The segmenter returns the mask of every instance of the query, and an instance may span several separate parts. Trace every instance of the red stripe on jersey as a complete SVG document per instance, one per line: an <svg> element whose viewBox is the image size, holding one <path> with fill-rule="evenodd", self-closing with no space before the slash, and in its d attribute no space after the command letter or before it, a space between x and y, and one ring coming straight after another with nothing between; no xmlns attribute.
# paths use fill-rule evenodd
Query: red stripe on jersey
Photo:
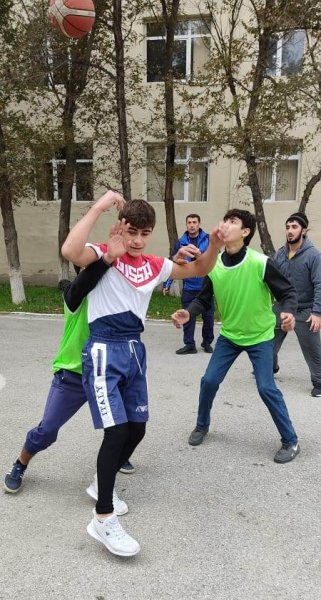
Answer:
<svg viewBox="0 0 321 600"><path fill-rule="evenodd" d="M151 255L146 256L132 257L127 253L120 258L119 258L113 263L113 267L117 269L125 278L129 282L136 287L140 287L155 279L161 271L164 264L164 258Z"/></svg>
<svg viewBox="0 0 321 600"><path fill-rule="evenodd" d="M107 251L107 244L95 243L93 243L93 245L98 246L103 253L106 253Z"/></svg>

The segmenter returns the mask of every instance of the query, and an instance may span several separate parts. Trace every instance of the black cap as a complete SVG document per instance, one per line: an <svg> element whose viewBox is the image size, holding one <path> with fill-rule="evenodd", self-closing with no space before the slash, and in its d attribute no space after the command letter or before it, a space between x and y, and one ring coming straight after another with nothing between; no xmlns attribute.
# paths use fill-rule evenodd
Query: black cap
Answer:
<svg viewBox="0 0 321 600"><path fill-rule="evenodd" d="M290 221L296 221L304 228L308 228L309 221L305 213L301 212L297 212L292 214L287 218L286 223L286 224Z"/></svg>

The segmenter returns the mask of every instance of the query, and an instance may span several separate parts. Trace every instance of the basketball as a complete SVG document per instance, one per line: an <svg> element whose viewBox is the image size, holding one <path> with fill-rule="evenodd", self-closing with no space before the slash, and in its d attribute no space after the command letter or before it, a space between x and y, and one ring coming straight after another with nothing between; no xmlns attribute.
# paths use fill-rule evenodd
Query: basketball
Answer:
<svg viewBox="0 0 321 600"><path fill-rule="evenodd" d="M48 16L53 26L57 29L65 36L69 38L82 38L91 31L95 20L95 8L92 0L49 0L49 5Z"/></svg>

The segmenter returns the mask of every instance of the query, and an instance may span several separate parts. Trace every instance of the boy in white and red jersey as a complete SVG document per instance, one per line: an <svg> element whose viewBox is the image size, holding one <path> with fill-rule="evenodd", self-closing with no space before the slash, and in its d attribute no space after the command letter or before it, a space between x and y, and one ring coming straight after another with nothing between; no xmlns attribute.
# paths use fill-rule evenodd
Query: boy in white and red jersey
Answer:
<svg viewBox="0 0 321 600"><path fill-rule="evenodd" d="M123 233L123 253L113 254L108 247L101 249L86 243L92 229L98 218L110 205L110 198L113 194L116 202L120 196L114 192L110 191L97 201L84 217L72 229L62 248L64 257L82 267L97 260L105 249L104 257L112 266L88 296L88 317L90 336L84 349L83 368L83 382L94 418L95 427L104 429L104 439L97 458L98 496L95 515L87 529L88 533L106 546L109 551L120 556L132 556L140 551L139 543L124 531L114 513L112 495L117 472L143 438L148 417L148 403L146 379L146 358L144 345L140 339L150 299L154 288L169 278L178 279L206 275L214 264L220 248L224 243L224 226L217 227L211 234L208 250L193 262L185 262L183 257L194 256L195 248L191 245L182 248L176 256L177 264L166 258L143 254L155 224L155 212L152 206L143 200L135 200L125 203L119 217Z"/></svg>

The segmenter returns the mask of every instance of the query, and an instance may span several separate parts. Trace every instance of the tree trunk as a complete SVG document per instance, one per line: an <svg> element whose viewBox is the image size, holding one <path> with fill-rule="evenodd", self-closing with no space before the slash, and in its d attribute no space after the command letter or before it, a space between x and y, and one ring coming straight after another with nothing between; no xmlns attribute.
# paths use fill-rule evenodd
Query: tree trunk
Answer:
<svg viewBox="0 0 321 600"><path fill-rule="evenodd" d="M166 161L166 170L165 191L164 200L165 206L166 222L169 240L169 254L173 247L178 237L176 222L175 209L174 205L173 184L173 176L169 174L172 167L172 163L168 157L171 149L167 148Z"/></svg>
<svg viewBox="0 0 321 600"><path fill-rule="evenodd" d="M125 79L124 58L124 42L122 32L122 0L113 0L113 28L115 43L116 65L115 63L116 73L116 96L118 124L121 174L122 191L126 200L131 200L131 180L129 163L127 122L126 111Z"/></svg>
<svg viewBox="0 0 321 600"><path fill-rule="evenodd" d="M305 214L306 207L310 198L310 196L316 184L320 182L321 178L321 168L316 175L312 176L308 182L307 183L303 192L299 207L299 211L304 212Z"/></svg>
<svg viewBox="0 0 321 600"><path fill-rule="evenodd" d="M173 59L174 45L174 36L178 13L179 4L179 0L173 0L171 7L171 14L168 13L165 1L162 0L162 8L166 29L165 62L165 116L166 138L166 158L165 189L164 198L167 228L169 240L169 252L178 238L175 213L173 189L175 168L176 134L174 107Z"/></svg>
<svg viewBox="0 0 321 600"><path fill-rule="evenodd" d="M2 127L0 124L0 196L1 212L3 221L4 237L9 270L9 277L12 300L13 304L20 304L26 301L23 281L20 263L17 235L14 218L12 200L11 187L8 173L8 169L5 152L6 148L5 140Z"/></svg>
<svg viewBox="0 0 321 600"><path fill-rule="evenodd" d="M270 235L268 229L265 217L262 199L261 191L257 175L255 157L251 156L246 159L247 171L249 180L249 184L252 194L256 219L261 243L261 247L264 253L269 256L273 255L275 252L274 246Z"/></svg>
<svg viewBox="0 0 321 600"><path fill-rule="evenodd" d="M60 268L59 276L58 280L60 289L64 287L66 281L69 281L69 262L61 255L61 248L70 230L70 225L71 205L73 184L75 179L76 159L74 133L74 126L73 121L76 108L75 99L75 84L72 80L67 88L67 94L65 102L63 120L64 141L65 155L65 166L64 170L62 194L59 215L58 238L58 245Z"/></svg>
<svg viewBox="0 0 321 600"><path fill-rule="evenodd" d="M265 218L261 191L257 174L257 168L256 157L253 152L255 145L252 141L252 136L259 107L269 54L271 31L271 24L269 21L276 0L265 0L265 6L262 12L260 29L257 61L254 70L252 87L247 115L243 129L243 135L245 155L245 160L249 179L249 183L252 194L260 239L263 252L269 256L274 254L275 251Z"/></svg>
<svg viewBox="0 0 321 600"><path fill-rule="evenodd" d="M60 266L59 281L60 287L63 281L69 280L69 262L61 255L61 248L70 230L70 221L71 209L72 191L75 174L75 169L76 163L75 152L73 143L69 143L66 147L66 160L61 201L59 215L58 242Z"/></svg>

